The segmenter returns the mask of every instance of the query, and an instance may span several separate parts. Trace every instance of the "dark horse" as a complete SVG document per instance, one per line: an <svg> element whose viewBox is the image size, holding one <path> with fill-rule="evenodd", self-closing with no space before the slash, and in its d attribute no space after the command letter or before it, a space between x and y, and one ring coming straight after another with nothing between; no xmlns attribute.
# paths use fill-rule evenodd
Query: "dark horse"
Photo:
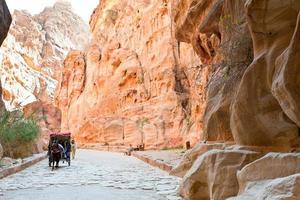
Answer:
<svg viewBox="0 0 300 200"><path fill-rule="evenodd" d="M60 148L59 147L58 142L57 144L56 142L52 144L50 148L49 157L49 164L50 168L52 165L52 169L53 171L55 167L59 167L59 162L61 158L61 154L62 152Z"/></svg>

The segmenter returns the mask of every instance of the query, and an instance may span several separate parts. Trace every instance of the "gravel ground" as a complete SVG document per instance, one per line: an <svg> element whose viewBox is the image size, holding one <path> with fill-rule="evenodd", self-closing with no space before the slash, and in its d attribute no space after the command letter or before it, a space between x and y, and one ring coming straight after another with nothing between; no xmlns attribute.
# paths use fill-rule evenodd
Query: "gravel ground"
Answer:
<svg viewBox="0 0 300 200"><path fill-rule="evenodd" d="M124 156L118 153L103 152L88 150L79 150L76 158L69 168L66 163L62 164L60 168L53 171L48 166L47 159L17 174L0 180L0 199L9 200L47 200L53 198L57 200L90 200L94 199L109 200L181 200L176 194L180 179L168 175L167 173L152 167L133 157Z"/></svg>

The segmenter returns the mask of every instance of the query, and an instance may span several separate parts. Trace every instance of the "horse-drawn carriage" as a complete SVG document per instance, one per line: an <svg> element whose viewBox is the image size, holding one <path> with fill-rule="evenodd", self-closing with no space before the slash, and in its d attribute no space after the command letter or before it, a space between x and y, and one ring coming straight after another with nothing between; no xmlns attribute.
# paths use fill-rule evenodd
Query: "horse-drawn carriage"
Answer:
<svg viewBox="0 0 300 200"><path fill-rule="evenodd" d="M49 135L51 136L50 137L48 149L49 167L52 167L52 169L59 166L59 161L62 160L64 164L65 160L68 164L69 167L71 163L70 155L71 151L71 133L53 133Z"/></svg>

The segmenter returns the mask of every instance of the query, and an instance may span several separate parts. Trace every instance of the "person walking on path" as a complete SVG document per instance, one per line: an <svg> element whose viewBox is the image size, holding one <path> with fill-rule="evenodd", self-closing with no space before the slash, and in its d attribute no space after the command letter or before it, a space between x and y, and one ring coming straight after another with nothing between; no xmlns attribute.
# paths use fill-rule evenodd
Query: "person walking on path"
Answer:
<svg viewBox="0 0 300 200"><path fill-rule="evenodd" d="M130 145L127 151L128 152L125 152L126 155L131 156L131 154L134 150L134 149L130 143Z"/></svg>
<svg viewBox="0 0 300 200"><path fill-rule="evenodd" d="M72 139L71 144L72 160L73 159L74 161L75 157L76 149L76 145L74 139Z"/></svg>

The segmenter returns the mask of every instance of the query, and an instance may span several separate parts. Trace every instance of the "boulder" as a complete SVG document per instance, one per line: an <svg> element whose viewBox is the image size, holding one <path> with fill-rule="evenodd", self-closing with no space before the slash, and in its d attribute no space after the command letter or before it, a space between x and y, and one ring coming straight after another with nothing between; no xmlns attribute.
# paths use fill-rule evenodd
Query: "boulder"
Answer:
<svg viewBox="0 0 300 200"><path fill-rule="evenodd" d="M198 157L206 152L211 150L214 149L224 149L226 145L223 143L218 143L208 144L201 142L194 147L186 152L183 157L179 164L175 167L174 167L170 173L172 175L174 175L179 177L183 177L186 173L192 166L194 162Z"/></svg>
<svg viewBox="0 0 300 200"><path fill-rule="evenodd" d="M229 198L226 200L275 200L273 199L280 200L293 200L300 199L300 173L298 173L293 175L285 177L279 178L263 181L253 182L247 186L246 190L238 196L236 197Z"/></svg>
<svg viewBox="0 0 300 200"><path fill-rule="evenodd" d="M222 200L228 197L235 196L239 192L239 187L236 174L238 170L242 169L246 165L252 162L260 157L260 153L255 152L251 151L239 150L212 150L205 153L199 157L194 163L192 167L186 174L183 178L182 182L179 189L179 192L182 197L187 200L208 200L206 199Z"/></svg>
<svg viewBox="0 0 300 200"><path fill-rule="evenodd" d="M239 189L239 193L243 193L247 186L251 183L264 181L278 178L292 175L300 172L300 153L269 153L261 158L245 166L242 170L237 173L237 175L240 187Z"/></svg>

